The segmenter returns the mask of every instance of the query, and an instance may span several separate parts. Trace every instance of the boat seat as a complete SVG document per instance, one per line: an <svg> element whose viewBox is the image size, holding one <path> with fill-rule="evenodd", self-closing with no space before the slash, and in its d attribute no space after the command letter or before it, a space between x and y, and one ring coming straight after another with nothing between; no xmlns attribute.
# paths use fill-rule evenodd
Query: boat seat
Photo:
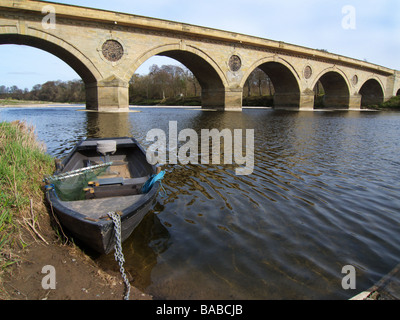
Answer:
<svg viewBox="0 0 400 320"><path fill-rule="evenodd" d="M84 189L85 193L85 199L90 199L112 197L118 197L134 195L140 194L140 191L136 185L117 185L109 185L97 186L97 185L90 187Z"/></svg>
<svg viewBox="0 0 400 320"><path fill-rule="evenodd" d="M98 184L101 185L110 185L119 184L123 184L124 180L122 177L118 177L114 178L108 178L98 179Z"/></svg>
<svg viewBox="0 0 400 320"><path fill-rule="evenodd" d="M117 142L114 140L107 140L103 141L98 141L97 144L97 149L96 147L97 152L104 155L113 154L116 152L117 148Z"/></svg>
<svg viewBox="0 0 400 320"><path fill-rule="evenodd" d="M84 188L85 194L85 199L89 199L110 197L127 196L140 194L140 188L149 178L149 176L144 176L146 177L130 178L124 179L123 177L101 178L95 181L88 182L88 187Z"/></svg>
<svg viewBox="0 0 400 320"><path fill-rule="evenodd" d="M145 183L149 178L149 176L146 176L142 177L134 178L124 179L123 185L131 184L136 185L141 185Z"/></svg>
<svg viewBox="0 0 400 320"><path fill-rule="evenodd" d="M97 184L97 182L99 186L114 185L118 184L123 185L141 185L145 183L149 178L149 176L144 176L146 177L130 178L117 177L107 178L100 178L96 181L88 184Z"/></svg>

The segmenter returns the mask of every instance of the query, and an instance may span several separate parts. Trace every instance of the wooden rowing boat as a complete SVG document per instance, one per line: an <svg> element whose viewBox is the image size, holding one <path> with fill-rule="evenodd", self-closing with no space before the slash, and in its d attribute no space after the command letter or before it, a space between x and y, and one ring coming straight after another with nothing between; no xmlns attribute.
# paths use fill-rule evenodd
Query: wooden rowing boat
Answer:
<svg viewBox="0 0 400 320"><path fill-rule="evenodd" d="M160 184L160 180L150 180L157 177L157 168L147 162L145 152L135 139L128 137L121 138L87 139L79 142L69 154L59 165L53 176L45 178L46 184L46 197L62 226L66 228L72 236L77 238L86 245L98 252L107 254L113 250L115 243L115 234L113 222L109 216L110 212L119 213L121 222L121 241L126 240L148 212L156 198ZM144 190L144 185L149 190Z"/></svg>

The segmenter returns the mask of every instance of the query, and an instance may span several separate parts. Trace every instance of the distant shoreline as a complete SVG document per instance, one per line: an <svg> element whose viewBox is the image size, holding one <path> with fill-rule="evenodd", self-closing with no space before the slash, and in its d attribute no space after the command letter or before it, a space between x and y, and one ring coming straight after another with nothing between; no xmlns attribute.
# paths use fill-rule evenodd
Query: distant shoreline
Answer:
<svg viewBox="0 0 400 320"><path fill-rule="evenodd" d="M86 108L85 104L79 104L59 103L28 103L24 104L10 104L0 105L0 109L3 108L79 108L79 107L84 109ZM170 106L154 105L150 106L148 105L144 106L136 105L129 105L129 108L174 108L191 109L195 109L197 110L203 108L200 106Z"/></svg>
<svg viewBox="0 0 400 320"><path fill-rule="evenodd" d="M30 101L24 100L4 99L0 99L0 108L28 108L49 107L74 107L85 106L85 103L64 103L60 102L42 101Z"/></svg>
<svg viewBox="0 0 400 320"><path fill-rule="evenodd" d="M78 107L83 106L85 105L73 104L66 104L58 103L50 104L42 103L44 104L37 103L39 104L14 104L4 105L0 105L0 108L38 108L43 107L41 108L60 107L68 107L72 108L73 107Z"/></svg>
<svg viewBox="0 0 400 320"><path fill-rule="evenodd" d="M84 103L68 103L46 102L28 102L24 101L24 102L12 104L0 104L0 109L4 108L80 108L84 108L80 111L87 111L83 109L87 108ZM129 107L134 109L138 108L147 109L184 109L196 111L198 110L207 111L216 111L211 109L204 109L200 106L181 106L159 105L129 105ZM392 111L394 110L376 109L330 109L328 108L304 110L300 110L289 108L283 108L278 110L301 111L312 111L316 112L327 111L344 111L342 110L351 111ZM243 106L242 109L275 109L271 107L255 106Z"/></svg>

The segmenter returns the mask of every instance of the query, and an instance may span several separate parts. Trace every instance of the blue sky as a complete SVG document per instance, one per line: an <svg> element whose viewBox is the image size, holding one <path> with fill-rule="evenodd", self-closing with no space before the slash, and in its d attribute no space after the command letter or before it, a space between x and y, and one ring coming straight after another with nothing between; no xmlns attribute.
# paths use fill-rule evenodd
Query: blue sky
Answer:
<svg viewBox="0 0 400 320"><path fill-rule="evenodd" d="M312 0L284 0L280 1L260 0L204 0L198 1L174 0L64 0L55 2L98 8L176 21L241 33L318 49L325 49L330 52L370 62L387 67L400 70L400 0L346 0L342 1ZM33 85L51 80L70 80L80 78L69 66L57 58L37 49L21 46L1 45L0 50L0 85L15 86L31 89ZM342 11L345 5L355 9L355 29L343 28L343 22L349 15ZM139 69L139 73L146 73L152 63L174 63L167 60L152 58Z"/></svg>

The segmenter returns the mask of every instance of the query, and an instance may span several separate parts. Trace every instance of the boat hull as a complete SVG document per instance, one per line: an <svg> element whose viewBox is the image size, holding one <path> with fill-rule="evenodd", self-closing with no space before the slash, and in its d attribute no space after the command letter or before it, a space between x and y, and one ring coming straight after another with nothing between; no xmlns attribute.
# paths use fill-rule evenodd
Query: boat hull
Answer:
<svg viewBox="0 0 400 320"><path fill-rule="evenodd" d="M119 212L121 219L121 242L125 241L132 233L151 209L156 199L161 182L156 182L148 193L142 194L123 196L112 196L99 199L87 199L75 201L67 201L60 199L54 188L47 188L46 197L52 209L63 228L65 228L72 237L78 239L78 242L101 254L107 254L113 251L116 239L115 234L114 224L107 214L110 212ZM141 158L140 172L133 173L142 176L141 180L156 173L156 168L145 162L145 154L143 150L133 138L132 141L132 148L135 143L135 159ZM62 166L69 169L77 167L72 160L77 158L81 162L86 160L75 155L78 151L82 150L82 141L74 149L62 162ZM123 151L119 152L116 156L119 160L122 154L129 151L129 145L126 145L126 139L132 138L112 138L118 142L118 139L125 139ZM85 156L92 154L88 150L88 144L92 145L96 141L105 139L89 139L90 143L83 145L84 152L82 152ZM114 193L118 191L118 187L112 186ZM130 171L134 171L131 167ZM135 180L134 176L131 180Z"/></svg>
<svg viewBox="0 0 400 320"><path fill-rule="evenodd" d="M47 199L51 204L52 208L63 228L66 228L73 238L79 239L84 245L101 254L107 254L113 251L115 244L115 236L114 225L111 219L107 217L95 220L83 216L76 212L71 210L65 206L59 201L54 193L48 193ZM156 200L156 195L150 195L148 199L145 200L142 206L125 210L121 216L121 241L123 242L131 235L134 230L140 223L148 212L150 211Z"/></svg>

